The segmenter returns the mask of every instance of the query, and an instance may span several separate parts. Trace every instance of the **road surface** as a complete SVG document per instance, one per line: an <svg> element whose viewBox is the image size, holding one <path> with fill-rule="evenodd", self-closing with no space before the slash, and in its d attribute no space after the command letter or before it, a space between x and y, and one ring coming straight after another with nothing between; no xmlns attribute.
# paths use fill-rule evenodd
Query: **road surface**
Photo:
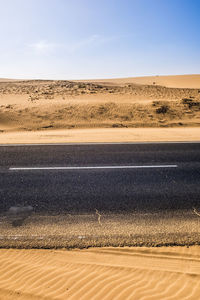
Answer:
<svg viewBox="0 0 200 300"><path fill-rule="evenodd" d="M200 143L142 143L138 144L108 144L52 145L30 145L0 146L0 211L3 224L11 207L33 207L34 216L40 216L51 218L60 215L82 216L78 220L84 223L84 216L96 216L95 222L101 223L101 216L120 216L125 221L133 222L132 215L136 220L140 215L140 220L145 214L157 220L171 218L175 216L186 224L187 218L195 218L198 223L198 211L200 207ZM15 232L16 228L10 228L8 232ZM179 221L173 230L179 227ZM184 233L189 229L184 228Z"/></svg>

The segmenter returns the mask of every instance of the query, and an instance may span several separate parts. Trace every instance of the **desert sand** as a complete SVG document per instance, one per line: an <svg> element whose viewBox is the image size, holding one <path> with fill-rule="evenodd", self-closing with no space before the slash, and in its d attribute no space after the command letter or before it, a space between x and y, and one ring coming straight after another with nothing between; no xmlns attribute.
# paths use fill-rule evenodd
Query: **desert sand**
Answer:
<svg viewBox="0 0 200 300"><path fill-rule="evenodd" d="M122 248L91 248L83 250L28 250L0 249L0 263L1 267L0 278L0 299L22 299L26 300L33 299L120 299L159 299L193 299L195 300L200 298L200 288L199 284L200 276L200 250L199 246L194 246L190 247L166 247L154 248L138 247L130 248L126 247Z"/></svg>
<svg viewBox="0 0 200 300"><path fill-rule="evenodd" d="M24 131L4 132L0 134L0 144L35 144L68 143L114 143L145 142L182 142L187 141L191 142L200 141L200 127L187 127L179 128L174 128L106 128L95 128L75 129L71 130L67 129L30 131Z"/></svg>
<svg viewBox="0 0 200 300"><path fill-rule="evenodd" d="M0 144L33 143L109 142L189 141L200 141L200 75L184 75L182 76L159 76L102 80L70 81L14 80L4 79L0 80ZM97 248L65 250L13 249L0 249L0 299L121 299L200 299L200 246L183 247L149 247ZM198 219L191 223L183 223L189 233L198 235L197 228ZM1 234L8 234L9 227L1 228ZM167 230L166 224L161 220L163 228ZM114 223L117 230L124 230ZM144 231L152 228L143 226ZM46 227L39 227L46 232ZM8 236L8 244L12 243ZM16 236L20 237L16 229ZM76 225L71 229L76 230ZM56 232L56 226L52 228ZM9 233L13 236L13 230ZM91 230L97 227L93 226Z"/></svg>
<svg viewBox="0 0 200 300"><path fill-rule="evenodd" d="M200 88L200 75L194 75L180 75L160 76L151 76L137 77L133 77L114 79L107 79L99 80L102 82L107 82L109 83L122 85L125 84L132 84L151 85L155 85L168 87L175 88ZM91 80L91 82L98 82L100 81L98 80Z"/></svg>
<svg viewBox="0 0 200 300"><path fill-rule="evenodd" d="M20 143L20 137L24 143L25 136L28 141L40 142L40 136L46 135L51 136L50 142L69 142L68 137L72 135L76 141L82 141L81 136L77 130L80 129L99 129L103 129L101 137L99 141L102 141L102 136L105 135L105 140L112 140L112 136L106 133L108 129L115 129L115 133L119 133L118 142L129 141L137 141L142 139L140 133L136 134L135 128L173 128L180 129L180 135L182 135L182 129L187 127L191 128L191 133L195 132L200 125L200 75L185 75L181 76L169 76L130 78L105 80L75 81L35 80L0 80L0 143L9 143L11 137L10 132L17 140L15 141ZM94 141L93 137L94 131L87 131L87 137L84 141ZM150 142L155 139L150 136L147 130L145 134ZM174 140L173 131L171 131L171 137L167 136L169 140ZM120 135L120 128L125 128L123 135ZM94 140L98 143L98 137ZM189 137L186 135L185 140ZM57 130L61 130L59 134Z"/></svg>

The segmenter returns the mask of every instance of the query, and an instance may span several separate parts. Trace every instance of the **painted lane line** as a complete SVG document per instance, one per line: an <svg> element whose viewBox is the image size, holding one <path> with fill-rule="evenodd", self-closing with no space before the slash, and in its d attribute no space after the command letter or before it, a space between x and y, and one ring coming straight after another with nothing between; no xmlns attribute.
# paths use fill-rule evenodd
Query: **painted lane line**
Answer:
<svg viewBox="0 0 200 300"><path fill-rule="evenodd" d="M133 169L152 168L176 168L179 166L175 165L137 165L133 166L92 166L74 167L11 167L8 169L12 171L19 170L79 170L98 169Z"/></svg>
<svg viewBox="0 0 200 300"><path fill-rule="evenodd" d="M40 146L82 146L86 145L90 146L96 145L94 146L103 145L138 145L159 144L198 144L200 143L200 139L199 141L194 141L196 140L192 141L162 141L158 142L154 141L150 142L126 142L89 142L71 143L33 143L25 144L27 143L15 144L0 144L0 147L15 147Z"/></svg>

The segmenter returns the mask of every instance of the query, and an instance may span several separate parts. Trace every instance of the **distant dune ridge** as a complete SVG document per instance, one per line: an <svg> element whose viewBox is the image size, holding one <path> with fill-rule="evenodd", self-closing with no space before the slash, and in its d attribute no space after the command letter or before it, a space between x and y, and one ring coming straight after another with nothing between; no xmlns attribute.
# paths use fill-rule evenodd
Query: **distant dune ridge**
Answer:
<svg viewBox="0 0 200 300"><path fill-rule="evenodd" d="M132 77L122 78L110 79L80 80L75 80L78 81L97 82L119 84L119 85L124 84L139 84L152 85L152 84L176 88L200 88L200 74L192 74L190 75L169 75L165 76L161 75L154 76ZM17 81L19 80L15 79L0 78L0 82Z"/></svg>
<svg viewBox="0 0 200 300"><path fill-rule="evenodd" d="M131 84L152 85L159 85L167 87L178 88L200 88L200 74L196 74L192 75L178 75L158 76L160 75L154 76L134 77L123 78L115 79L94 80L91 80L91 82L99 82L97 81L104 82L108 82L121 85L122 84Z"/></svg>
<svg viewBox="0 0 200 300"><path fill-rule="evenodd" d="M163 76L137 77L117 79L107 79L74 81L64 80L18 80L0 79L0 133L17 132L28 132L58 130L87 129L94 128L132 128L185 127L200 127L200 75L181 75L179 76Z"/></svg>

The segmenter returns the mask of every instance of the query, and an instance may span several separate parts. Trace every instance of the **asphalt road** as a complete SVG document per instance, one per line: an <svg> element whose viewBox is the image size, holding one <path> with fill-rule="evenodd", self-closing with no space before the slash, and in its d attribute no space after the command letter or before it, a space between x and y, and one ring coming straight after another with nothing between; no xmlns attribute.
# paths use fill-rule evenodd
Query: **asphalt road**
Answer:
<svg viewBox="0 0 200 300"><path fill-rule="evenodd" d="M52 214L63 213L85 213L97 210L103 212L122 213L139 211L156 212L154 211L189 209L193 207L200 208L200 143L146 143L142 144L112 144L68 145L46 145L0 146L0 213L4 214L10 207L19 205L32 206L35 212Z"/></svg>

